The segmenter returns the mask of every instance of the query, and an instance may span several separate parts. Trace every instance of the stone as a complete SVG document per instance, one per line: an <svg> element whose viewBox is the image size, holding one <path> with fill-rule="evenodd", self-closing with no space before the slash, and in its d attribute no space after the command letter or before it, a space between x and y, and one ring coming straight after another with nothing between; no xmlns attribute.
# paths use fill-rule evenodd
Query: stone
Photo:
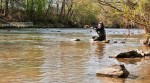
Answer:
<svg viewBox="0 0 150 83"><path fill-rule="evenodd" d="M139 58L143 57L143 55L139 53L138 52L133 50L133 51L126 52L118 54L116 57L117 58Z"/></svg>
<svg viewBox="0 0 150 83"><path fill-rule="evenodd" d="M103 42L105 43L110 43L110 40L106 40L106 41Z"/></svg>
<svg viewBox="0 0 150 83"><path fill-rule="evenodd" d="M74 39L74 41L80 41L80 39Z"/></svg>
<svg viewBox="0 0 150 83"><path fill-rule="evenodd" d="M117 43L117 41L113 41L113 43Z"/></svg>
<svg viewBox="0 0 150 83"><path fill-rule="evenodd" d="M114 65L110 67L109 68L103 69L97 72L96 75L99 76L112 77L125 78L127 78L129 74L129 73L125 67L124 65Z"/></svg>
<svg viewBox="0 0 150 83"><path fill-rule="evenodd" d="M145 52L144 51L145 56L150 56L150 50Z"/></svg>
<svg viewBox="0 0 150 83"><path fill-rule="evenodd" d="M139 50L132 50L132 51L120 53L116 56L114 57L117 58L141 58L145 56L145 53L143 51Z"/></svg>
<svg viewBox="0 0 150 83"><path fill-rule="evenodd" d="M120 43L127 43L125 41L121 41Z"/></svg>
<svg viewBox="0 0 150 83"><path fill-rule="evenodd" d="M60 31L56 31L52 30L51 32L62 32Z"/></svg>
<svg viewBox="0 0 150 83"><path fill-rule="evenodd" d="M142 58L146 56L150 56L150 51L147 51L145 52L141 50L133 50L131 51L120 53L116 56L109 56L109 58Z"/></svg>

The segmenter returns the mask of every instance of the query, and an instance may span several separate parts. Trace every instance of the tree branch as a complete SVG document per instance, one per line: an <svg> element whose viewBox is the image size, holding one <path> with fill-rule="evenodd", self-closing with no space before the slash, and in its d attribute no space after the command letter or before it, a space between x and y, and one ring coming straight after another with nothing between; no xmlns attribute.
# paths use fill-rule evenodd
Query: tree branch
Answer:
<svg viewBox="0 0 150 83"><path fill-rule="evenodd" d="M102 1L103 0L98 0L98 2L102 5L109 6L117 10L118 11L122 12L122 10L117 8L117 7L114 6L110 4L110 2ZM119 3L121 3L120 1ZM112 3L113 2L111 2L111 3Z"/></svg>

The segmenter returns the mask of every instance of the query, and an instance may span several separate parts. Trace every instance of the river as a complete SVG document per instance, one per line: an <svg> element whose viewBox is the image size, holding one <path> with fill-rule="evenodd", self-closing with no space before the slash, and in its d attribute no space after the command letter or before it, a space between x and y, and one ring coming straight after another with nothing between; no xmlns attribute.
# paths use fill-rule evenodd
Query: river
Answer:
<svg viewBox="0 0 150 83"><path fill-rule="evenodd" d="M141 40L143 38L142 35L144 32L143 30L135 29L130 29L131 35L127 39L125 43L120 43L126 39L129 30L123 29L106 29L107 39L109 39L112 41L110 43L106 43L94 42L92 41L91 37L97 33L89 29L77 29L79 28L69 29L65 28L49 29L48 28L42 29L26 28L28 29L9 29L11 30L1 29L0 32L0 83L150 83L150 59L145 58L141 59L121 59L109 58L109 56L114 56L122 52L129 51L135 49L150 50L149 48L142 45ZM129 77L125 79L115 78L104 77L100 77L96 76L96 72L100 69L108 67L115 64L124 64L127 69L130 73ZM74 39L79 39L82 41L74 41ZM117 43L113 43L113 41L117 41Z"/></svg>

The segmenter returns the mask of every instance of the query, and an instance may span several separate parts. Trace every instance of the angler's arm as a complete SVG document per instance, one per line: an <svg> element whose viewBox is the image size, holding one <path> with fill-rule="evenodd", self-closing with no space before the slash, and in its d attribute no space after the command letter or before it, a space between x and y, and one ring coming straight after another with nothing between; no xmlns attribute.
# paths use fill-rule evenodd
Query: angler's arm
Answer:
<svg viewBox="0 0 150 83"><path fill-rule="evenodd" d="M85 25L84 28L87 28L96 30L96 28L92 26L88 25Z"/></svg>

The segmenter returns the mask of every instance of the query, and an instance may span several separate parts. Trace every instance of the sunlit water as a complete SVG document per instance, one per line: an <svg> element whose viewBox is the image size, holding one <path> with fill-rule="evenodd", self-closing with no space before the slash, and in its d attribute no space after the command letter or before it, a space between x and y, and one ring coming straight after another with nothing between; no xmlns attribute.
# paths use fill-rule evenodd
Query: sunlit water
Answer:
<svg viewBox="0 0 150 83"><path fill-rule="evenodd" d="M107 44L98 42L93 42L90 36L96 35L95 31L84 29L33 29L5 30L1 29L0 32L0 83L150 83L150 59L119 59L109 58L109 56L115 56L121 52L125 52L130 50L137 49L149 50L149 48L143 46L140 40L143 38L141 34L144 34L143 30L134 29L130 30L131 36L127 37L126 43L120 43L126 39L129 30L123 29L106 29L107 37L111 42ZM101 69L108 67L115 64L124 64L127 69L130 73L129 77L125 79L102 77L96 76L96 72ZM74 39L79 39L82 41L74 41ZM117 41L117 43L113 43L113 41Z"/></svg>

